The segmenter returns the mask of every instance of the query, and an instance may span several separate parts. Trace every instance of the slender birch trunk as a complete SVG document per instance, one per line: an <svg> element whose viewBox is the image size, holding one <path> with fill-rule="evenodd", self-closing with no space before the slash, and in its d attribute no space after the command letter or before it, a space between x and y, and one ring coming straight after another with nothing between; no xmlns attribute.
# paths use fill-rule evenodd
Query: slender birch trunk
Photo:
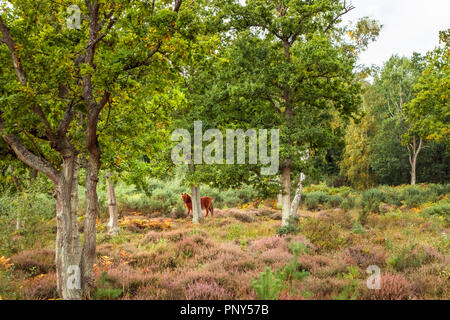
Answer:
<svg viewBox="0 0 450 320"><path fill-rule="evenodd" d="M281 181L283 189L282 200L282 226L286 226L289 224L290 210L290 189L291 185L290 178L290 165L289 165L285 167L284 166L282 173L282 177Z"/></svg>
<svg viewBox="0 0 450 320"><path fill-rule="evenodd" d="M108 198L109 219L108 226L108 233L113 236L118 234L119 233L118 224L118 212L116 199L114 182L112 179L112 174L108 173L106 177L107 192Z"/></svg>
<svg viewBox="0 0 450 320"><path fill-rule="evenodd" d="M290 212L290 216L297 216L297 214L300 202L301 202L301 198L303 189L303 182L306 178L305 174L304 173L300 173L298 187L296 191L296 193L291 205ZM305 155L301 158L304 162L305 161L309 159L309 150L307 150Z"/></svg>
<svg viewBox="0 0 450 320"><path fill-rule="evenodd" d="M201 209L200 189L198 186L191 185L191 190L192 207L193 217L193 224L197 224L201 221L203 217Z"/></svg>

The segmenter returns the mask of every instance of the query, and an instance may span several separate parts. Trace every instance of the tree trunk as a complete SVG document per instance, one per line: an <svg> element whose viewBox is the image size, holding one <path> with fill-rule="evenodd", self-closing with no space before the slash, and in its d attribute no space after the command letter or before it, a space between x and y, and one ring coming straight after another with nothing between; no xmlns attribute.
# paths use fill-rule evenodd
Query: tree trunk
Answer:
<svg viewBox="0 0 450 320"><path fill-rule="evenodd" d="M200 192L200 188L197 186L192 185L191 188L192 209L193 215L193 222L194 224L198 224L203 217L202 215L201 206Z"/></svg>
<svg viewBox="0 0 450 320"><path fill-rule="evenodd" d="M282 226L287 226L289 222L290 212L290 189L291 185L290 178L290 161L287 161L287 163L282 172L282 185L283 189L282 200Z"/></svg>
<svg viewBox="0 0 450 320"><path fill-rule="evenodd" d="M283 196L281 192L280 194L277 195L277 205L276 207L277 209L281 209L282 207Z"/></svg>
<svg viewBox="0 0 450 320"><path fill-rule="evenodd" d="M290 216L293 217L297 216L297 214L300 202L301 202L301 198L303 187L303 181L305 180L305 176L302 172L299 177L299 181L295 196L292 202L290 210Z"/></svg>
<svg viewBox="0 0 450 320"><path fill-rule="evenodd" d="M298 209L301 199L302 192L303 188L303 181L304 181L306 177L304 173L300 173L298 187L296 191L296 193L291 205L290 212L290 216L297 216ZM309 159L309 150L307 150L305 155L301 158L304 162L305 161Z"/></svg>
<svg viewBox="0 0 450 320"><path fill-rule="evenodd" d="M414 160L413 163L411 165L411 185L415 185L416 183L416 163Z"/></svg>
<svg viewBox="0 0 450 320"><path fill-rule="evenodd" d="M66 300L76 300L81 299L82 294L81 285L80 264L81 256L81 244L78 229L77 217L78 189L78 184L77 180L78 172L78 168L77 155L72 155L74 156L63 159L62 172L57 186L55 191L57 220L56 263L57 286L60 297Z"/></svg>
<svg viewBox="0 0 450 320"><path fill-rule="evenodd" d="M416 173L417 159L420 152L423 146L423 140L421 137L419 140L419 144L417 147L417 141L416 136L413 136L413 143L408 146L409 156L409 160L411 168L410 175L411 173L411 185L415 185L416 183Z"/></svg>
<svg viewBox="0 0 450 320"><path fill-rule="evenodd" d="M116 201L114 182L112 179L112 174L108 173L106 177L107 192L108 198L109 217L108 228L108 233L113 236L117 235L119 231L118 226L118 211Z"/></svg>
<svg viewBox="0 0 450 320"><path fill-rule="evenodd" d="M97 188L100 163L91 157L87 166L86 177L86 206L84 230L84 241L82 253L81 267L82 277L82 285L84 294L89 298L90 296L90 292L94 284L93 266L95 261L96 241L96 225L98 210L98 203Z"/></svg>

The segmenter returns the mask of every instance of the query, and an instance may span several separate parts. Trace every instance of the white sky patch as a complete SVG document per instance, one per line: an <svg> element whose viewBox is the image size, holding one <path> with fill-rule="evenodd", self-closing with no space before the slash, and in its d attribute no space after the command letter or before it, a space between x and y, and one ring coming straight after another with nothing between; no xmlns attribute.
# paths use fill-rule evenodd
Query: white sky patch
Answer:
<svg viewBox="0 0 450 320"><path fill-rule="evenodd" d="M360 17L368 16L379 21L383 26L381 33L376 42L372 43L366 51L361 54L360 63L369 66L374 64L380 66L393 54L397 54L401 56L411 56L414 51L423 54L435 48L439 42L439 31L450 28L450 0L444 0L352 0L352 3L356 8L345 17L344 21L357 21Z"/></svg>

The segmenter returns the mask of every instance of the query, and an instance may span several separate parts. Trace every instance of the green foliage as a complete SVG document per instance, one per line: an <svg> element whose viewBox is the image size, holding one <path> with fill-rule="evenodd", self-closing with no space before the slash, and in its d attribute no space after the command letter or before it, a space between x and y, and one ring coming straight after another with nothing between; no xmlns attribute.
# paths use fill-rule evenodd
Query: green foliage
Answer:
<svg viewBox="0 0 450 320"><path fill-rule="evenodd" d="M282 280L277 277L271 270L270 267L266 267L265 272L261 272L259 278L252 281L252 285L259 299L264 300L277 300L281 291L283 287Z"/></svg>
<svg viewBox="0 0 450 320"><path fill-rule="evenodd" d="M428 207L420 212L421 215L426 217L431 216L443 217L446 221L448 223L450 223L450 203L446 202L440 202L442 203L438 203L431 205L433 206Z"/></svg>
<svg viewBox="0 0 450 320"><path fill-rule="evenodd" d="M450 234L448 234L442 233L440 237L435 243L435 247L441 252L444 254L449 255L450 253Z"/></svg>
<svg viewBox="0 0 450 320"><path fill-rule="evenodd" d="M362 195L360 205L362 207L362 211L366 214L367 213L379 213L379 208L381 203L384 202L385 196L385 195L382 190L378 189L369 189L362 193Z"/></svg>
<svg viewBox="0 0 450 320"><path fill-rule="evenodd" d="M122 295L123 291L122 289L118 289L113 287L113 283L112 281L108 276L107 272L103 272L100 277L98 281L96 290L93 295L93 299L96 300L113 300L118 298Z"/></svg>
<svg viewBox="0 0 450 320"><path fill-rule="evenodd" d="M399 206L404 205L411 208L417 207L426 203L430 203L437 202L444 195L448 193L448 184L444 185L438 185L431 184L427 185L404 186L394 188L386 187L380 187L367 190L363 192L359 204L361 208L361 214L366 216L371 213L380 213L382 203L394 206Z"/></svg>
<svg viewBox="0 0 450 320"><path fill-rule="evenodd" d="M303 244L299 242L290 244L289 248L293 255L288 265L287 266L279 268L274 274L269 267L266 267L265 272L260 273L260 278L252 280L252 285L259 299L268 300L277 300L282 289L288 285L288 287L292 287L292 282L295 280L303 281L309 276L309 272L304 270L300 270L300 264L298 260L299 255L308 251L308 248Z"/></svg>
<svg viewBox="0 0 450 320"><path fill-rule="evenodd" d="M350 266L346 268L348 272L340 275L341 278L346 280L350 282L350 283L345 285L342 291L335 299L336 300L355 300L357 299L359 294L358 287L358 277L360 276L359 272L358 267L354 266Z"/></svg>
<svg viewBox="0 0 450 320"><path fill-rule="evenodd" d="M281 269L277 270L277 277L283 281L283 282L287 281L291 286L293 280L298 280L302 281L309 276L309 272L304 270L300 270L301 265L298 260L299 255L308 251L308 248L303 244L299 242L295 242L290 245L289 248L293 255L288 265Z"/></svg>
<svg viewBox="0 0 450 320"><path fill-rule="evenodd" d="M299 231L298 224L299 218L294 216L290 216L292 217L289 217L287 225L281 227L276 230L276 233L281 236L286 235L293 234L297 234Z"/></svg>
<svg viewBox="0 0 450 320"><path fill-rule="evenodd" d="M410 165L407 145L411 143L413 136L424 138L426 147L420 151L416 168L417 182L433 182L444 183L448 181L448 172L450 155L445 141L448 141L448 133L444 123L445 111L448 106L448 88L444 84L449 68L444 62L448 59L448 55L444 57L445 48L439 48L425 58L415 53L410 58L393 55L376 74L373 85L365 84L362 109L364 113L358 121L352 121L347 128L345 139L346 143L340 164L341 172L355 188L364 189L371 187L375 184L398 185L410 182ZM432 100L434 104L430 103L427 99Z"/></svg>
<svg viewBox="0 0 450 320"><path fill-rule="evenodd" d="M340 207L344 209L349 210L354 208L356 204L356 197L358 193L348 187L329 187L324 184L317 185L312 185L305 188L303 194L303 203L305 207L309 210L318 210L321 206L325 206L329 208L336 208Z"/></svg>
<svg viewBox="0 0 450 320"><path fill-rule="evenodd" d="M334 250L340 248L346 244L346 238L342 236L341 228L336 224L330 224L322 219L318 218L310 218L305 220L307 221L301 225L300 232L309 239L313 244L317 246L320 250L325 252Z"/></svg>
<svg viewBox="0 0 450 320"><path fill-rule="evenodd" d="M373 86L365 83L365 90L362 95L363 101L362 109L365 113L358 121L352 120L346 129L345 138L345 146L343 152L342 159L339 164L341 174L347 178L351 185L358 189L362 189L370 187L374 184L375 178L372 168L372 162L370 158L372 154L371 141L376 132L378 125L373 111L374 105L379 98Z"/></svg>
<svg viewBox="0 0 450 320"><path fill-rule="evenodd" d="M435 202L439 200L438 194L434 192L434 190L427 188L421 188L417 186L409 186L403 190L402 195L403 202L409 207L416 207L424 203L429 202Z"/></svg>
<svg viewBox="0 0 450 320"><path fill-rule="evenodd" d="M344 201L344 199L342 196L338 195L333 195L329 196L326 203L327 207L334 208L342 207L341 206Z"/></svg>
<svg viewBox="0 0 450 320"><path fill-rule="evenodd" d="M31 187L29 191L21 194L5 193L0 196L0 255L10 255L30 247L40 241L45 241L46 237L41 236L46 233L51 236L48 220L52 219L55 215L55 207L54 200L50 194L41 193L39 189L35 189Z"/></svg>
<svg viewBox="0 0 450 320"><path fill-rule="evenodd" d="M401 115L395 117L383 119L378 130L373 138L370 142L371 153L369 159L372 172L374 173L376 182L381 184L396 185L402 184L410 182L410 166L408 158L408 150L401 143L401 137L405 132L405 126L404 121ZM417 169L420 169L420 164Z"/></svg>
<svg viewBox="0 0 450 320"><path fill-rule="evenodd" d="M410 246L402 246L388 258L386 262L389 267L396 271L400 272L410 268L416 269L425 264L430 262L430 258L421 246L418 249L416 245L412 245Z"/></svg>
<svg viewBox="0 0 450 320"><path fill-rule="evenodd" d="M343 201L342 200L341 208L347 210L353 209L354 208L356 204L356 200L354 196L348 195L349 196L345 197Z"/></svg>
<svg viewBox="0 0 450 320"><path fill-rule="evenodd" d="M305 196L304 203L308 210L317 210L321 204L325 204L328 200L328 195L324 192L321 191L317 192L313 192L305 194Z"/></svg>
<svg viewBox="0 0 450 320"><path fill-rule="evenodd" d="M353 226L351 230L352 233L356 234L360 234L362 235L366 234L364 227L363 228L362 223L363 221L364 223L368 222L364 219L366 218L359 218L358 220ZM361 223L361 219L362 219L362 221Z"/></svg>
<svg viewBox="0 0 450 320"><path fill-rule="evenodd" d="M450 29L440 32L440 39L441 45L426 55L425 68L414 87L414 97L406 107L407 121L412 125L411 132L417 133L425 139L443 143L448 146L450 144L448 124L448 116L450 111L449 94L450 63L448 51L450 46L449 37Z"/></svg>

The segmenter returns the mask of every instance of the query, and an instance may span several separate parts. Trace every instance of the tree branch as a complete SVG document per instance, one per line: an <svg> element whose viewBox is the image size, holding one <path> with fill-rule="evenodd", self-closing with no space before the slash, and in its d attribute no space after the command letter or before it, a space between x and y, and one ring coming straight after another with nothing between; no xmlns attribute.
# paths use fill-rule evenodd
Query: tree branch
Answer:
<svg viewBox="0 0 450 320"><path fill-rule="evenodd" d="M3 37L2 42L6 44L9 49L17 76L21 85L25 86L27 82L25 73L19 58L16 52L16 45L14 41L11 36L10 32L6 25L4 24L3 20L0 15L0 33L1 31Z"/></svg>
<svg viewBox="0 0 450 320"><path fill-rule="evenodd" d="M19 159L30 167L43 173L57 185L60 172L47 160L41 157L37 156L28 150L17 136L13 134L5 134L4 129L4 124L2 119L0 119L0 133L5 141L11 148Z"/></svg>
<svg viewBox="0 0 450 320"><path fill-rule="evenodd" d="M356 8L352 5L350 4L347 8L346 1L344 1L344 10L334 18L326 28L325 27L324 33L325 33L330 29L333 27L333 26L339 19L340 18L354 9Z"/></svg>
<svg viewBox="0 0 450 320"><path fill-rule="evenodd" d="M147 66L150 64L150 60L160 49L162 45L161 41L160 43L159 41L155 48L151 51L144 61L142 61L136 62L124 68L124 71L129 71L136 68L143 66Z"/></svg>

